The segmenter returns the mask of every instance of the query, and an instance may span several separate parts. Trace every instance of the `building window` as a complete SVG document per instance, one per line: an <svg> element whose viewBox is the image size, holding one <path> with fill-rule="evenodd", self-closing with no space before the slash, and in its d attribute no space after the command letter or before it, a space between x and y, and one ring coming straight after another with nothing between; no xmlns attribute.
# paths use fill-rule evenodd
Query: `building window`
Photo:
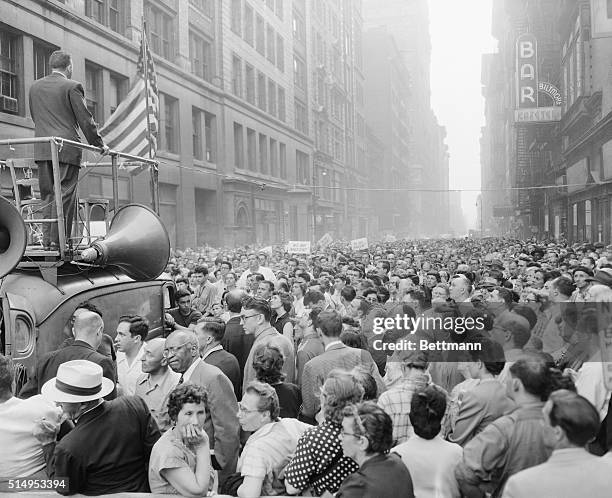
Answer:
<svg viewBox="0 0 612 498"><path fill-rule="evenodd" d="M283 143L279 143L279 158L280 172L280 176L283 180L287 178L287 160L286 145Z"/></svg>
<svg viewBox="0 0 612 498"><path fill-rule="evenodd" d="M282 37L277 33L276 50L277 54L276 55L276 65L280 71L284 72L285 68L284 53L284 41Z"/></svg>
<svg viewBox="0 0 612 498"><path fill-rule="evenodd" d="M245 41L252 46L254 45L254 25L253 27L254 19L254 14L253 9L247 2L245 5L245 16L244 37Z"/></svg>
<svg viewBox="0 0 612 498"><path fill-rule="evenodd" d="M306 90L306 68L305 64L301 58L294 54L294 82L297 87L303 90Z"/></svg>
<svg viewBox="0 0 612 498"><path fill-rule="evenodd" d="M276 86L274 82L268 79L268 112L274 116L278 115L277 114L277 91Z"/></svg>
<svg viewBox="0 0 612 498"><path fill-rule="evenodd" d="M244 168L244 161L243 126L235 122L234 123L234 164L235 168L242 169Z"/></svg>
<svg viewBox="0 0 612 498"><path fill-rule="evenodd" d="M256 171L256 132L248 127L247 130L247 165L248 169L252 171Z"/></svg>
<svg viewBox="0 0 612 498"><path fill-rule="evenodd" d="M217 132L216 127L216 116L213 114L204 111L205 125L205 145L206 153L205 158L207 162L216 162L216 136Z"/></svg>
<svg viewBox="0 0 612 498"><path fill-rule="evenodd" d="M206 15L207 17L212 18L213 16L213 0L189 0L189 3L196 8Z"/></svg>
<svg viewBox="0 0 612 498"><path fill-rule="evenodd" d="M212 44L207 40L199 36L192 32L191 31L189 36L190 48L191 72L197 76L207 81L211 81L213 76L212 55Z"/></svg>
<svg viewBox="0 0 612 498"><path fill-rule="evenodd" d="M276 56L275 49L275 33L272 27L269 24L267 27L267 59L273 64L275 64L275 54Z"/></svg>
<svg viewBox="0 0 612 498"><path fill-rule="evenodd" d="M242 24L241 20L242 10L242 0L232 0L231 7L231 27L232 31L233 31L239 35L241 35L242 31Z"/></svg>
<svg viewBox="0 0 612 498"><path fill-rule="evenodd" d="M259 167L260 165L259 171L263 174L268 174L268 149L267 151L268 141L267 136L259 133Z"/></svg>
<svg viewBox="0 0 612 498"><path fill-rule="evenodd" d="M38 79L42 78L51 73L49 65L49 58L51 54L55 49L41 43L35 41L33 45L34 73L34 79Z"/></svg>
<svg viewBox="0 0 612 498"><path fill-rule="evenodd" d="M5 31L0 31L0 112L17 113L19 109L18 102L19 95L18 88L17 65L17 36Z"/></svg>
<svg viewBox="0 0 612 498"><path fill-rule="evenodd" d="M114 74L110 74L110 110L111 114L115 111L118 106L125 97L128 83L128 79L122 76Z"/></svg>
<svg viewBox="0 0 612 498"><path fill-rule="evenodd" d="M173 24L174 26L174 16L167 13L152 4L148 1L145 7L145 17L149 31L151 48L153 52L170 61L173 62L175 56L173 39L174 33Z"/></svg>
<svg viewBox="0 0 612 498"><path fill-rule="evenodd" d="M95 21L108 27L112 30L123 35L127 22L127 12L125 0L85 0L85 15Z"/></svg>
<svg viewBox="0 0 612 498"><path fill-rule="evenodd" d="M264 20L260 15L256 15L256 49L261 55L265 56L265 33Z"/></svg>
<svg viewBox="0 0 612 498"><path fill-rule="evenodd" d="M97 122L100 123L100 108L102 92L101 91L101 71L98 67L88 63L85 64L85 93L86 105L89 111Z"/></svg>
<svg viewBox="0 0 612 498"><path fill-rule="evenodd" d="M293 14L293 35L295 40L305 44L306 40L305 31L305 24L303 19L294 9Z"/></svg>
<svg viewBox="0 0 612 498"><path fill-rule="evenodd" d="M243 79L242 72L242 60L238 57L235 54L232 59L232 90L235 96L242 97L243 93L242 88L242 83Z"/></svg>
<svg viewBox="0 0 612 498"><path fill-rule="evenodd" d="M104 24L105 17L104 14L104 0L85 0L85 15L99 23Z"/></svg>
<svg viewBox="0 0 612 498"><path fill-rule="evenodd" d="M278 155L278 144L276 140L270 138L270 143L269 147L270 155L270 176L278 177L279 172Z"/></svg>
<svg viewBox="0 0 612 498"><path fill-rule="evenodd" d="M255 105L255 72L254 67L247 63L246 66L246 101L252 104Z"/></svg>
<svg viewBox="0 0 612 498"><path fill-rule="evenodd" d="M281 121L285 121L286 119L286 109L285 92L284 88L283 88L279 86L278 89L278 100L277 104L278 108L278 117Z"/></svg>
<svg viewBox="0 0 612 498"><path fill-rule="evenodd" d="M266 95L267 91L266 84L266 79L264 73L258 72L257 77L257 81L258 101L257 103L258 107L264 111L266 110Z"/></svg>
<svg viewBox="0 0 612 498"><path fill-rule="evenodd" d="M310 185L310 177L309 158L308 154L298 150L296 150L296 183L302 185Z"/></svg>
<svg viewBox="0 0 612 498"><path fill-rule="evenodd" d="M192 122L193 144L193 157L198 160L202 160L204 156L203 153L203 147L202 124L202 111L196 107L192 107Z"/></svg>
<svg viewBox="0 0 612 498"><path fill-rule="evenodd" d="M160 122L161 138L160 149L173 153L178 153L178 134L179 130L178 121L178 100L166 94L161 93L161 113Z"/></svg>
<svg viewBox="0 0 612 498"><path fill-rule="evenodd" d="M295 128L299 131L305 134L308 134L308 128L307 109L305 105L301 102L296 99L295 102Z"/></svg>

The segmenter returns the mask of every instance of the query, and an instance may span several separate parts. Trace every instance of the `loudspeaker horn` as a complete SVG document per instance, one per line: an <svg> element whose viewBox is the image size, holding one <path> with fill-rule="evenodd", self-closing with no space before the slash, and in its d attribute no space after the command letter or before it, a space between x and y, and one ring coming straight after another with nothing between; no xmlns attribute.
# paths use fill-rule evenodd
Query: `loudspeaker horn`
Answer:
<svg viewBox="0 0 612 498"><path fill-rule="evenodd" d="M27 232L25 224L20 214L13 204L4 197L0 196L0 278L11 272L17 265L20 261L25 251L27 243Z"/></svg>
<svg viewBox="0 0 612 498"><path fill-rule="evenodd" d="M131 204L123 207L118 210L112 220L106 237L93 243L81 253L81 260L103 266L112 266L120 268L123 272L131 278L138 281L155 279L165 270L170 254L170 242L166 229L158 216L151 210L143 205Z"/></svg>

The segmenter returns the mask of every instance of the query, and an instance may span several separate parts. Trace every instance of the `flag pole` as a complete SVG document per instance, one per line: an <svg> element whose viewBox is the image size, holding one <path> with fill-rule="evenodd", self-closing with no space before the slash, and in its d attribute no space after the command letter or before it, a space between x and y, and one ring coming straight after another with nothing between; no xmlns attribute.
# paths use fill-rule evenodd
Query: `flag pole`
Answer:
<svg viewBox="0 0 612 498"><path fill-rule="evenodd" d="M151 130L149 100L149 80L148 76L149 68L149 62L147 56L148 42L146 28L146 22L143 15L142 20L142 31L141 56L143 64L143 74L145 86L146 121L147 123L147 137L149 152L149 158L153 159L152 143L151 138ZM158 177L158 167L152 165L149 167L150 173L150 186L152 201L152 205L155 212L159 215Z"/></svg>

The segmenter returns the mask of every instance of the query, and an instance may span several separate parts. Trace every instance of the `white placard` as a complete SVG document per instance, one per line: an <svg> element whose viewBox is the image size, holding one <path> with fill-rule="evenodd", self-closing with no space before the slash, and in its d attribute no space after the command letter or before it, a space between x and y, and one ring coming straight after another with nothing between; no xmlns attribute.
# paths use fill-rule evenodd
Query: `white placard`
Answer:
<svg viewBox="0 0 612 498"><path fill-rule="evenodd" d="M324 248L331 244L333 240L332 236L328 233L327 233L319 240L318 245L322 248Z"/></svg>
<svg viewBox="0 0 612 498"><path fill-rule="evenodd" d="M368 242L367 238L358 238L360 239L355 239L351 241L351 249L355 251L366 250L368 249Z"/></svg>
<svg viewBox="0 0 612 498"><path fill-rule="evenodd" d="M287 245L287 252L295 254L310 254L311 250L311 245L310 241L289 241Z"/></svg>

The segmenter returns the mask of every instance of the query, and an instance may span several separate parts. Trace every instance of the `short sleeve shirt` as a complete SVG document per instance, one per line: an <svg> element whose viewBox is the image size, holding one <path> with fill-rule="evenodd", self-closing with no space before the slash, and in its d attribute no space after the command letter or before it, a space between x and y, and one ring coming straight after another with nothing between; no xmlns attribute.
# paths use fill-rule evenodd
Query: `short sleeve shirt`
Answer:
<svg viewBox="0 0 612 498"><path fill-rule="evenodd" d="M161 471L168 469L180 468L185 467L195 472L197 460L195 454L181 441L180 436L174 428L164 433L154 446L151 453L149 464L149 470L148 475L150 488L152 493L167 494L181 494L162 476ZM213 485L213 481L214 471L211 467L211 472L210 489Z"/></svg>
<svg viewBox="0 0 612 498"><path fill-rule="evenodd" d="M284 486L280 481L280 475L294 455L299 438L310 426L294 419L282 419L277 422L272 422L261 428L250 436L238 461L237 470L243 476L255 477L263 479L261 491L261 496L283 494L285 491Z"/></svg>
<svg viewBox="0 0 612 498"><path fill-rule="evenodd" d="M304 490L312 486L315 495L320 496L327 490L331 493L336 492L346 477L359 469L358 464L349 457L344 456L336 463L332 465L335 456L343 451L339 437L341 432L341 425L326 421L322 425L315 427L307 432L300 438L296 451L295 456L287 467L285 473L286 482L297 489ZM313 478L322 473L326 474L313 480ZM331 466L331 470L327 471Z"/></svg>

